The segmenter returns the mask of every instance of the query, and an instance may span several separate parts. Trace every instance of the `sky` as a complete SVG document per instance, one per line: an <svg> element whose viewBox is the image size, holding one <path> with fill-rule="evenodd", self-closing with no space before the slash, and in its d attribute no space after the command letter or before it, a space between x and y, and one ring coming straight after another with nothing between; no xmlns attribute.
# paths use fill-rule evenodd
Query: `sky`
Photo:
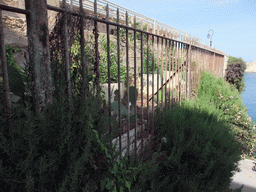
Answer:
<svg viewBox="0 0 256 192"><path fill-rule="evenodd" d="M108 0L108 1L140 14L171 26L199 38L203 40L203 44L210 45L210 39L207 39L208 31L212 37L212 47L234 57L241 57L244 61L249 62L256 61L256 0ZM211 28L213 31L213 36L211 31L209 32Z"/></svg>

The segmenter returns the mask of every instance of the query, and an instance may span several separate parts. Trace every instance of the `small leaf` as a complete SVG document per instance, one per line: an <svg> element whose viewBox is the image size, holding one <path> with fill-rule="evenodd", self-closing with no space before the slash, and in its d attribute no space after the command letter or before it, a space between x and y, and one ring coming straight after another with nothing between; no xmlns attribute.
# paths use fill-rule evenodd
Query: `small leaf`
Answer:
<svg viewBox="0 0 256 192"><path fill-rule="evenodd" d="M109 178L105 178L105 179L101 181L101 190L104 190L107 182L108 179L109 181Z"/></svg>
<svg viewBox="0 0 256 192"><path fill-rule="evenodd" d="M120 102L120 107L121 115L125 117L127 116L127 108L121 103ZM118 101L113 101L115 102L111 102L113 103L111 104L113 109L118 116L118 108L119 104L118 106Z"/></svg>
<svg viewBox="0 0 256 192"><path fill-rule="evenodd" d="M132 182L125 181L125 186L129 189L130 189L131 183Z"/></svg>

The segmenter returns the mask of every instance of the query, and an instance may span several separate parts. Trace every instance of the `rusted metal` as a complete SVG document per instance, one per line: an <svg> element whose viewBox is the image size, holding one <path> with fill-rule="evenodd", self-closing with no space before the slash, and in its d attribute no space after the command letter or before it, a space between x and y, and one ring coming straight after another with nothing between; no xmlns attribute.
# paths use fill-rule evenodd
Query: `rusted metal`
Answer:
<svg viewBox="0 0 256 192"><path fill-rule="evenodd" d="M112 132L111 119L111 89L110 91L111 87L111 83L110 70L111 65L110 67L110 48L109 46L110 42L110 38L109 23L107 23L107 29L106 27L107 33L107 55L108 71L108 105L109 121L109 128L110 133ZM107 3L106 12L106 20L110 19L109 18L109 7ZM110 145L112 142L111 133L110 136Z"/></svg>
<svg viewBox="0 0 256 192"><path fill-rule="evenodd" d="M170 41L171 37L170 31L168 31L168 39L169 37L168 44L168 50L169 48L168 55L168 65L166 65L170 67L168 68L167 66L167 70L169 71L168 77L172 76L171 75L171 39ZM171 82L169 82L168 92L169 94L168 103L168 107L170 110L171 104L171 94L170 96L171 90Z"/></svg>
<svg viewBox="0 0 256 192"><path fill-rule="evenodd" d="M87 87L88 87L87 78L87 66L86 61L84 47L85 49L85 45L84 28L84 18L82 17L80 17L80 36L81 36L80 40L81 48L80 46L81 52L81 61L82 69L83 73L82 71L83 85L83 95L84 99L86 97L88 92ZM83 16L84 12L82 0L79 0L80 8L80 12Z"/></svg>
<svg viewBox="0 0 256 192"><path fill-rule="evenodd" d="M63 63L65 63L66 77L67 86L68 100L70 104L71 106L72 104L71 86L70 71L70 64L69 49L68 51L69 45L68 37L67 20L67 15L65 14L63 14L64 25L63 26L64 45L64 52ZM67 9L66 4L66 0L63 0L62 3L63 8L66 9Z"/></svg>
<svg viewBox="0 0 256 192"><path fill-rule="evenodd" d="M130 101L129 94L130 96L129 87L129 44L128 40L129 42L128 33L128 29L126 29L126 63L127 79L127 101L128 105L127 108L127 122L128 126L127 124L128 129L127 134L128 153L128 158L129 156L130 139L130 137L129 139L130 125ZM126 26L128 26L128 12L126 12Z"/></svg>
<svg viewBox="0 0 256 192"><path fill-rule="evenodd" d="M171 63L172 71L171 69L172 74L172 76L175 70L174 67L174 58L175 44L174 40L172 40L172 51L171 56L172 54L171 59ZM175 91L174 86L174 79L172 79L172 94L171 99L173 103L174 100L174 89ZM173 36L172 37L173 39Z"/></svg>
<svg viewBox="0 0 256 192"><path fill-rule="evenodd" d="M161 56L162 60L161 65L161 87L163 87L163 66L164 62L163 57L163 53L164 51L163 46L164 42L162 37L161 39L162 40L161 43L161 54L162 52ZM161 112L163 109L163 91L162 89L161 100ZM163 36L163 29L162 27L161 36Z"/></svg>
<svg viewBox="0 0 256 192"><path fill-rule="evenodd" d="M183 63L182 65L178 67L176 71L167 79L165 83L163 83L163 85L158 89L159 90L155 92L157 93L153 93L155 94L149 99L150 102L152 98L153 100L153 96L158 94L158 92L162 90L162 89L168 82L174 78L175 78L175 75L178 75L179 71L181 71L181 70L184 65Z"/></svg>
<svg viewBox="0 0 256 192"><path fill-rule="evenodd" d="M181 102L181 100L180 95L181 97L180 92L181 94L180 86L180 82L181 70L180 65L181 67L181 43L178 43L178 55L179 63L178 61L179 70L177 76L178 74L178 101Z"/></svg>
<svg viewBox="0 0 256 192"><path fill-rule="evenodd" d="M157 38L157 109L159 106L159 91L158 93L159 87L159 36ZM157 31L159 35L159 26L159 25L157 25Z"/></svg>
<svg viewBox="0 0 256 192"><path fill-rule="evenodd" d="M118 113L119 119L118 117L119 121L118 123L119 133L119 149L120 155L122 154L121 145L121 110L120 106L121 100L121 93L120 88L121 90L120 83L120 27L117 25L117 50L118 62L117 60L118 64L118 88L119 92L118 103ZM119 24L119 10L117 7L117 24L118 24Z"/></svg>
<svg viewBox="0 0 256 192"><path fill-rule="evenodd" d="M148 127L149 129L149 100L148 102L149 98L148 100L149 96L148 94L149 92L149 36L148 34L146 35L147 45L147 137L148 139L149 132ZM147 32L149 31L148 21L147 24Z"/></svg>
<svg viewBox="0 0 256 192"><path fill-rule="evenodd" d="M139 131L143 131L143 107L144 107L143 104L143 32L141 32L141 130ZM142 148L143 150L143 137L141 137ZM141 31L143 28L143 23L141 20Z"/></svg>
<svg viewBox="0 0 256 192"><path fill-rule="evenodd" d="M180 83L180 103L181 105L182 98L183 84L182 85L183 79L183 66L182 66L180 74L181 78ZM183 43L181 43L180 47L181 45L181 66L184 62L183 61ZM183 36L181 38L183 41Z"/></svg>
<svg viewBox="0 0 256 192"><path fill-rule="evenodd" d="M31 1L26 0L25 3L26 10L30 10L30 14L26 15L27 26L28 46L28 52L30 53L29 60L30 71L32 74L32 78L33 84L32 88L33 102L33 107L36 115L43 119L43 110L47 104L51 104L53 100L52 95L53 90L52 81L51 71L50 62L49 39L48 27L47 8L46 1L42 0L29 0Z"/></svg>
<svg viewBox="0 0 256 192"><path fill-rule="evenodd" d="M107 3L106 15L106 19L99 18L97 10L97 0L94 1L94 16L88 16L83 13L82 0L79 0L80 4L80 12L75 12L72 10L67 10L65 6L62 8L47 5L48 9L64 13L65 17L71 15L80 17L81 21L81 27L80 31L81 35L81 52L82 58L83 78L86 77L86 63L84 49L85 44L83 34L83 19L89 19L94 21L95 49L96 57L95 62L95 66L97 90L97 94L99 94L99 63L98 40L98 22L106 24L107 28L106 33L107 33L108 65L108 94L110 95L110 69L111 65L110 61L109 48L110 38L109 25L117 26L117 45L118 67L118 84L119 96L118 102L119 120L118 125L120 130L119 139L119 145L120 155L122 150L121 133L121 111L120 106L121 102L120 71L120 26L126 30L126 61L127 75L128 109L128 154L130 145L129 134L130 127L129 116L130 109L129 102L129 56L128 31L131 30L134 32L134 77L135 89L137 89L136 80L137 71L136 56L136 33L139 32L141 37L141 130L143 130L144 115L147 115L147 136L149 135L148 129L150 125L154 127L154 101L152 98L157 94L157 107L159 107L159 91L165 87L165 93L167 93L167 85L169 85L169 93L171 88L175 90L175 94L179 92L178 100L180 103L182 98L180 94L184 91L184 86L179 86L180 80L179 76L183 81L183 76L182 72L187 71L185 76L187 84L186 86L187 96L186 96L188 100L191 92L191 86L198 83L200 74L202 72L196 70L201 69L204 67L208 70L212 70L217 74L223 65L223 53L205 46L192 45L191 39L188 39L181 34L175 33L170 37L168 31L164 32L164 27L159 31L159 25L157 25L157 35L154 28L150 33L148 22L147 25L147 31L143 31L143 22L141 22L141 29L136 29L136 15L134 18L134 26L128 26L128 13L126 12L126 24L120 24L119 15L119 9L117 9L117 22L110 21L109 16L109 8ZM143 91L143 51L144 45L143 38L146 34L147 46L147 109L147 114L143 111L144 106L143 100L144 96ZM149 100L149 39L152 35L152 63L153 67L152 72L152 96ZM154 71L155 43L157 47L157 91L154 90ZM135 155L137 160L137 107L134 108L135 116ZM159 89L159 60L160 54L162 55L161 76L161 85ZM28 14L30 10L18 10L0 5L0 9L2 7L11 11L11 9L15 12L22 12ZM152 123L149 123L149 102L152 99ZM191 61L197 62L196 69L191 76ZM161 94L161 107L163 110L163 94ZM169 63L169 70L172 74L167 75L167 67ZM67 52L64 60L69 61ZM108 112L109 117L112 115L110 109ZM111 107L110 97L109 98L108 102ZM159 48L161 45L161 53L159 53ZM165 102L170 99L165 97ZM63 36L67 39L67 33ZM143 148L143 137L142 139L142 150ZM165 83L163 80L164 76L165 74ZM70 80L67 73L67 79ZM70 68L67 64L66 68ZM112 128L110 125L110 133ZM178 84L177 90L175 89ZM64 3L67 1L61 1ZM192 78L193 75L194 80Z"/></svg>
<svg viewBox="0 0 256 192"><path fill-rule="evenodd" d="M13 132L12 125L12 113L10 96L10 92L8 80L7 64L5 48L4 37L4 33L3 29L4 27L2 19L2 11L0 8L0 56L1 56L0 60L2 65L3 83L3 92L4 100L3 105L4 103L4 109L7 115L7 122L9 134L11 132Z"/></svg>
<svg viewBox="0 0 256 192"><path fill-rule="evenodd" d="M6 5L0 3L0 9L7 11L18 13L23 14L30 14L30 12L31 11L22 9L14 7L13 7Z"/></svg>
<svg viewBox="0 0 256 192"><path fill-rule="evenodd" d="M137 75L136 70L137 72L136 55L136 31L135 29L134 32L134 82L135 90L137 90L136 79ZM136 163L138 162L137 159L137 101L136 103L135 101L136 106L134 107L135 119L135 155ZM136 15L134 18L134 28L136 29ZM136 96L134 95L135 98ZM136 101L136 100L134 97L135 100Z"/></svg>
<svg viewBox="0 0 256 192"><path fill-rule="evenodd" d="M155 72L155 68L154 70L155 66L155 62L154 64L155 58L155 50L154 52L155 48L155 36L152 36L152 96L154 93L154 84L155 74L154 76ZM154 100L152 100L152 119L151 117L152 121L152 128L154 131L154 117L153 119L154 115ZM153 31L155 31L155 24L153 27Z"/></svg>
<svg viewBox="0 0 256 192"><path fill-rule="evenodd" d="M168 59L167 44L167 39L165 39L165 81L167 78L167 69ZM164 92L165 90L165 107L167 104L167 84L166 84L165 88ZM167 30L166 32L166 37L167 35Z"/></svg>
<svg viewBox="0 0 256 192"><path fill-rule="evenodd" d="M98 23L95 19L94 24L94 28L95 44L95 61L96 77L96 83L95 81L97 88L97 90L96 94L99 95L100 95L100 91L99 78L100 74L99 69L99 56L98 39L98 35L99 37L98 30ZM94 17L98 18L97 17L97 1L95 0L94 3Z"/></svg>
<svg viewBox="0 0 256 192"><path fill-rule="evenodd" d="M176 41L175 46L176 51L175 54L175 72L176 70L178 74L178 69L179 69L178 66L178 54L179 52L178 47L178 43L180 42ZM175 85L174 83L175 89L175 102L176 102L178 98L176 97L178 90L177 89L177 85L179 82L177 80L178 75L175 77Z"/></svg>

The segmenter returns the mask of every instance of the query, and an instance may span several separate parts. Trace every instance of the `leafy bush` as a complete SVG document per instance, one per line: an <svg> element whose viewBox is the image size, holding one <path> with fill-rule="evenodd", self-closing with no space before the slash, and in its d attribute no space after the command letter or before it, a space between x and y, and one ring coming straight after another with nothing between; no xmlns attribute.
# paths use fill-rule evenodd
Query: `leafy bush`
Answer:
<svg viewBox="0 0 256 192"><path fill-rule="evenodd" d="M171 110L165 110L157 116L155 123L157 133L159 138L166 138L167 142L162 145L160 151L165 152L167 157L158 159L157 165L151 162L150 166L146 166L138 173L137 177L138 181L137 185L141 186L142 191L167 191L197 191L221 191L225 190L231 181L232 171L238 170L237 163L240 159L240 153L239 149L240 145L236 142L232 134L229 133L230 127L222 120L219 112L211 103L207 102L201 103L184 101L181 106L177 105Z"/></svg>
<svg viewBox="0 0 256 192"><path fill-rule="evenodd" d="M80 98L73 98L74 109L69 108L67 100L63 99L56 99L53 104L46 107L43 121L34 116L28 103L25 108L17 104L14 110L14 127L15 133L9 134L5 133L5 126L1 126L0 134L1 140L0 148L1 162L0 178L2 189L9 191L13 190L32 191L36 189L40 191L79 191L85 188L91 191L100 188L100 182L107 175L109 175L108 170L109 164L106 159L105 155L101 150L99 145L91 130L92 128L98 131L101 139L108 148L110 153L112 152L109 142L109 135L102 136L109 127L108 122L113 124L113 135L115 132L115 119L110 119L100 115L98 108L98 103L96 97L91 97L85 101Z"/></svg>
<svg viewBox="0 0 256 192"><path fill-rule="evenodd" d="M232 85L233 85L237 88L240 93L244 90L245 86L244 81L244 73L246 68L246 64L245 63L242 59L243 58L237 58L230 56L228 61L228 65L226 71L226 81L227 81Z"/></svg>
<svg viewBox="0 0 256 192"><path fill-rule="evenodd" d="M248 119L246 106L245 107L241 98L241 95L235 87L230 85L229 83L225 81L221 78L215 78L213 74L202 72L200 84L198 90L198 97L202 100L207 100L211 103L213 103L215 107L221 111L225 119L232 127L231 131L235 136L237 141L238 141L242 144L242 148L243 152L249 156L253 156L253 147L255 144L255 138L253 138L254 133L253 130L253 122Z"/></svg>
<svg viewBox="0 0 256 192"><path fill-rule="evenodd" d="M10 46L6 46L5 50L6 50L7 69L8 75L8 79L10 91L17 95L21 97L23 96L25 91L25 87L23 79L24 78L19 67L14 59L13 54L19 50L20 49L16 48ZM1 76L0 85L0 89L2 89L3 85L3 81Z"/></svg>
<svg viewBox="0 0 256 192"><path fill-rule="evenodd" d="M80 42L79 40L80 36L78 35L75 39L71 49L72 66L71 67L71 79L74 79L74 87L78 82L78 81L82 79L81 74L82 69L81 64L81 59ZM107 43L105 35L101 35L99 40L100 44L100 48L102 49L102 54L100 55L99 66L100 77L99 80L100 83L108 83L108 73L107 52ZM117 83L118 81L118 74L117 55L115 50L117 50L116 46L111 40L110 42L110 47L109 45L110 51L110 74L111 80L110 78L111 83ZM95 53L90 53L89 51L89 47L85 45L85 52L87 61L91 63L89 64L93 67L95 60L92 58ZM121 59L120 64L120 81L123 82L126 80L126 66L123 65L123 61ZM96 77L91 67L89 67L88 74L89 78L87 79L90 81L94 78ZM88 45L89 44L93 44L92 37L91 35ZM122 55L122 52L119 54Z"/></svg>
<svg viewBox="0 0 256 192"><path fill-rule="evenodd" d="M100 82L103 83L108 83L108 72L107 53L107 42L105 38L105 35L103 35L100 40L100 44L103 50L103 52L101 56L100 64L99 69L100 67ZM109 49L110 53L110 74L111 80L110 78L111 83L117 83L118 81L118 70L117 55L115 52L116 49L117 51L117 45L110 41ZM126 66L123 65L123 61L121 59L120 64L120 80L121 82L125 82L126 78ZM122 55L122 52L119 54Z"/></svg>

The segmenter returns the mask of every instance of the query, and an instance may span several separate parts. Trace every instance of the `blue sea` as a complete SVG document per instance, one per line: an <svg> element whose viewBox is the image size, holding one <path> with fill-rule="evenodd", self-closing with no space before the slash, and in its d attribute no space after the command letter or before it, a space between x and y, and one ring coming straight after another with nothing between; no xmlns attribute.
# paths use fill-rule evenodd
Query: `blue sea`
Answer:
<svg viewBox="0 0 256 192"><path fill-rule="evenodd" d="M252 119L252 120L256 121L256 73L245 73L245 89L242 93L242 99L244 103L244 104L248 110L248 117L249 115Z"/></svg>

